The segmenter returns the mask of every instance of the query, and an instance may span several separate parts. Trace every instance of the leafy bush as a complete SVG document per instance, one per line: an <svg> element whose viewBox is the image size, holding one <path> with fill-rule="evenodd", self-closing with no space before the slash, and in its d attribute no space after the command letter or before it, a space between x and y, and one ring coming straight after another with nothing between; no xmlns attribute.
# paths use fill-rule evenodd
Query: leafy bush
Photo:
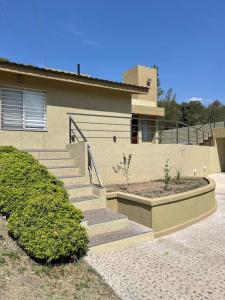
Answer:
<svg viewBox="0 0 225 300"><path fill-rule="evenodd" d="M19 245L33 258L43 261L57 261L73 257L79 257L86 253L88 240L86 230L80 224L83 218L81 211L68 202L68 194L64 188L62 182L57 180L55 176L51 175L45 167L40 165L39 162L26 152L20 151L13 147L0 147L0 212L7 215L8 219L8 226L10 234L17 240Z"/></svg>

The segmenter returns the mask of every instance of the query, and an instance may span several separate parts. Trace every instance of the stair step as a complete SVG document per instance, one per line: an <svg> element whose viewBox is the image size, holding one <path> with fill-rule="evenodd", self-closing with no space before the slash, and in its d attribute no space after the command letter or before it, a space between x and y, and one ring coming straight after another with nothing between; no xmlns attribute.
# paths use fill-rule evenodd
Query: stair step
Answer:
<svg viewBox="0 0 225 300"><path fill-rule="evenodd" d="M23 150L26 151L33 155L35 158L40 159L57 158L70 158L70 155L68 150L62 149L27 149Z"/></svg>
<svg viewBox="0 0 225 300"><path fill-rule="evenodd" d="M85 201L98 199L98 197L94 195L86 195L88 196L74 197L70 198L70 202L73 203L81 202Z"/></svg>
<svg viewBox="0 0 225 300"><path fill-rule="evenodd" d="M90 182L90 178L86 176L76 175L65 175L61 176L57 176L57 180L58 179L64 182L64 184L68 186L72 185L81 184L89 184Z"/></svg>
<svg viewBox="0 0 225 300"><path fill-rule="evenodd" d="M76 207L80 209L85 212L87 210L95 209L100 208L105 208L106 206L106 200L100 198L95 195L88 195L84 196L76 197L71 197L70 200L71 203Z"/></svg>
<svg viewBox="0 0 225 300"><path fill-rule="evenodd" d="M93 194L93 185L89 184L79 184L75 185L66 185L65 187L67 190L69 194L70 198L76 197L80 197L89 195Z"/></svg>
<svg viewBox="0 0 225 300"><path fill-rule="evenodd" d="M98 208L100 209L95 209L84 211L84 221L87 222L88 227L87 229L89 237L94 235L123 229L124 228L128 225L128 220L127 216L124 215L107 208Z"/></svg>
<svg viewBox="0 0 225 300"><path fill-rule="evenodd" d="M60 166L48 167L48 170L53 174L58 177L60 176L60 177L68 175L72 176L79 175L79 169L76 165L66 166L62 166L58 165Z"/></svg>
<svg viewBox="0 0 225 300"><path fill-rule="evenodd" d="M128 246L133 245L142 241L151 240L154 238L154 234L152 229L134 222L130 221L129 221L127 227L120 230L113 231L95 235L90 237L89 240L90 251L94 253L100 253L106 251L120 250Z"/></svg>
<svg viewBox="0 0 225 300"><path fill-rule="evenodd" d="M68 150L64 149L51 149L53 148L49 149L45 148L47 149L24 149L24 151L31 152L69 152Z"/></svg>
<svg viewBox="0 0 225 300"><path fill-rule="evenodd" d="M88 223L88 225L94 225L100 223L104 223L109 221L127 218L127 216L112 210L108 208L99 208L101 209L97 209L89 210L84 212L84 218Z"/></svg>
<svg viewBox="0 0 225 300"><path fill-rule="evenodd" d="M51 168L56 167L60 165L61 166L73 166L74 164L74 159L70 158L49 158L45 159L39 159L39 162L47 167Z"/></svg>

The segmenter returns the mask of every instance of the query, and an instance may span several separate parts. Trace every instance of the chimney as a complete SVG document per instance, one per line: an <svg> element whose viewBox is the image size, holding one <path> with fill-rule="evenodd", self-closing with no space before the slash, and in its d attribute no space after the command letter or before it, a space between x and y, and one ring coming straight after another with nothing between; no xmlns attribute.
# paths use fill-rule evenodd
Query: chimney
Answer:
<svg viewBox="0 0 225 300"><path fill-rule="evenodd" d="M148 93L145 95L135 95L134 98L142 100L151 101L152 105L153 106L157 106L157 70L154 68L152 68L140 65L138 65L133 68L128 70L128 71L123 74L123 79L125 83L133 84L135 85L148 87L149 89Z"/></svg>
<svg viewBox="0 0 225 300"><path fill-rule="evenodd" d="M80 75L80 64L77 64L77 75Z"/></svg>

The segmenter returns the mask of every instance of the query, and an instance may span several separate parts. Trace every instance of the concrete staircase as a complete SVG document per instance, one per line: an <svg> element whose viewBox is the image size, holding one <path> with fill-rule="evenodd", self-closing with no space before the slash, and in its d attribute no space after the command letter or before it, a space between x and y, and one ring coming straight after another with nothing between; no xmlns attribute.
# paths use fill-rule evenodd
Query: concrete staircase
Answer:
<svg viewBox="0 0 225 300"><path fill-rule="evenodd" d="M83 223L87 228L90 244L90 248L91 252L99 252L111 250L117 250L129 245L134 244L140 241L153 239L154 235L152 229L128 220L127 216L107 208L106 194L106 190L93 185L90 182L89 176L84 176L79 173L81 173L75 158L72 158L68 150L44 149L46 150L26 150L41 162L40 163L46 166L51 173L64 182L65 187L69 194L70 203L82 210L84 217L84 221Z"/></svg>

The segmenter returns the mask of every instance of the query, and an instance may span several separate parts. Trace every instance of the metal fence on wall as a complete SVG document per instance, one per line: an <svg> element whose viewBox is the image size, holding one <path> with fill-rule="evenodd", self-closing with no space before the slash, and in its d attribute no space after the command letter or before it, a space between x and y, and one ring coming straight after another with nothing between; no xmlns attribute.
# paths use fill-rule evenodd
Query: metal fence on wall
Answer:
<svg viewBox="0 0 225 300"><path fill-rule="evenodd" d="M98 139L103 140L111 140L115 142L122 140L126 140L132 143L150 142L162 144L184 144L201 145L207 143L210 145L212 144L212 131L209 129L204 129L197 126L191 126L181 122L164 120L166 119L139 117L132 117L116 115L106 115L74 113L68 113L70 122L69 127L70 140L73 142L82 140L84 138L89 141Z"/></svg>

